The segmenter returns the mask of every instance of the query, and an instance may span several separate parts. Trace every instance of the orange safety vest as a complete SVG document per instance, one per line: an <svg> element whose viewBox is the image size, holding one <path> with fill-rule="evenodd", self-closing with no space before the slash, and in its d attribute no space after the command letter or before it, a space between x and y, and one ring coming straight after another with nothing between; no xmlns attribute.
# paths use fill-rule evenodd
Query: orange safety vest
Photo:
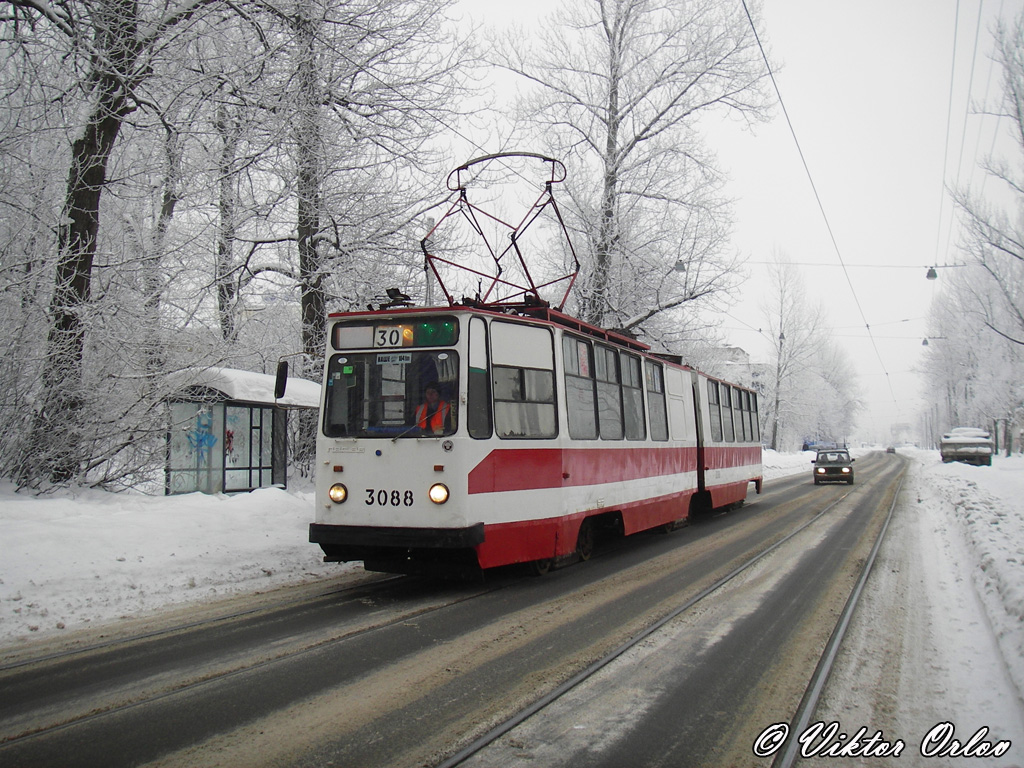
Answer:
<svg viewBox="0 0 1024 768"><path fill-rule="evenodd" d="M445 420L448 417L450 410L449 404L443 400L438 403L437 410L432 414L428 414L428 404L424 403L419 406L416 411L416 422L420 429L429 430L435 433L443 433ZM428 425L428 416L429 418L429 428Z"/></svg>

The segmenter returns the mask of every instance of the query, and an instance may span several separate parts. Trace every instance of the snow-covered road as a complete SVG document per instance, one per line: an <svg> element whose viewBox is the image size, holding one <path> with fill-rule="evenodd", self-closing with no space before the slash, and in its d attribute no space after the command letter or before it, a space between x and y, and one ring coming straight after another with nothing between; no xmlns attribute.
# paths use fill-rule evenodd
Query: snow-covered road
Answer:
<svg viewBox="0 0 1024 768"><path fill-rule="evenodd" d="M896 727L910 744L923 724L937 717L953 722L964 739L981 724L992 728L989 740L1010 739L1015 744L999 765L1024 765L1024 471L1024 457L997 457L992 468L940 463L936 452L900 449L911 465L888 543L868 587L867 601L853 624L851 641L826 702L845 724ZM236 594L335 577L341 569L358 570L359 566L322 563L319 549L306 541L313 502L311 493L270 489L230 496L153 497L85 491L38 497L14 493L10 486L0 486L0 647L22 650L40 640L68 636L80 629L120 623L171 607L206 603ZM766 479L810 470L810 454L780 454L765 452ZM913 764L906 754L899 764Z"/></svg>

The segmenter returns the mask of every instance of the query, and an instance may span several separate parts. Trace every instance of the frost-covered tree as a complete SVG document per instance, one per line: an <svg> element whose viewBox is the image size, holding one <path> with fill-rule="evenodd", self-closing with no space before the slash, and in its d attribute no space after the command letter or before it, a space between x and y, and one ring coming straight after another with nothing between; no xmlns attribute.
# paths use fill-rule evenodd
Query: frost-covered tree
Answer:
<svg viewBox="0 0 1024 768"><path fill-rule="evenodd" d="M772 357L766 374L762 379L764 388L759 399L762 435L770 448L780 450L797 445L807 436L840 441L851 433L857 412L862 406L853 365L846 354L829 336L825 327L826 313L823 304L810 300L795 266L777 257L769 268L769 289L762 309L766 324L765 332L772 344Z"/></svg>
<svg viewBox="0 0 1024 768"><path fill-rule="evenodd" d="M960 214L963 231L960 245L968 267L949 271L948 285L932 306L929 334L936 339L928 348L923 366L930 397L930 418L939 433L954 426L992 426L996 420L1005 420L1007 434L1024 416L1024 390L1021 385L1024 354L1024 13L1011 22L999 21L995 30L995 59L1002 67L1003 84L999 124L1009 125L1015 143L1015 157L985 159L986 183L982 190L957 189L953 196Z"/></svg>
<svg viewBox="0 0 1024 768"><path fill-rule="evenodd" d="M993 332L990 326L1010 322L1002 290L993 283L987 270L977 264L961 269L948 271L943 290L935 299L930 310L928 326L929 342L923 354L922 373L926 383L927 398L938 435L955 426L991 427L996 420L1006 419L1019 423L1024 405L1024 349L1006 336Z"/></svg>
<svg viewBox="0 0 1024 768"><path fill-rule="evenodd" d="M967 189L958 190L953 194L964 228L962 247L972 262L980 266L994 290L986 293L988 304L979 304L978 309L984 311L983 322L993 332L1018 345L1024 345L1024 13L1012 23L998 22L995 33L995 58L1002 67L1003 85L1001 119L1010 125L1018 154L1013 160L990 158L984 164L988 179L994 182L987 197Z"/></svg>
<svg viewBox="0 0 1024 768"><path fill-rule="evenodd" d="M105 323L104 308L115 306L103 270L115 269L121 258L104 251L100 222L111 186L130 187L126 175L137 169L118 164L118 145L141 125L161 125L166 157L174 156L176 138L168 103L157 85L169 66L180 75L174 56L185 40L212 29L213 17L223 7L219 0L195 0L171 7L134 0L50 3L18 0L7 4L7 12L0 20L0 53L4 58L5 86L18 94L5 138L13 152L4 159L15 168L25 161L24 152L34 133L51 136L54 153L42 159L36 173L53 173L64 165L62 198L48 198L35 215L49 225L50 235L40 249L46 296L45 339L39 346L36 384L31 388L31 424L22 424L17 472L30 482L41 475L56 481L69 481L100 459L95 451L99 433L87 425L98 393L87 369L89 355L103 353L104 343L90 346L89 329L117 324ZM166 186L153 242L157 247L173 210L175 192ZM5 213L11 216L15 239L19 241L17 203L9 196ZM130 434L107 441L106 455L121 453ZM156 272L141 265L146 285L157 290ZM27 401L14 406L23 415ZM164 170L174 173L174 160ZM22 365L33 358L20 356Z"/></svg>
<svg viewBox="0 0 1024 768"><path fill-rule="evenodd" d="M172 6L144 0L70 0L58 4L16 0L0 16L0 73L6 108L0 131L0 324L12 348L0 366L6 401L0 415L0 472L30 486L72 481L109 485L137 483L161 469L163 373L183 366L225 363L264 370L279 354L303 343L319 357L326 305L346 308L382 289L392 274L409 274L418 260L409 223L426 206L424 189L436 180L429 143L449 126L464 51L445 29L446 3L399 0L381 3L302 4L303 13L281 5L194 0Z"/></svg>
<svg viewBox="0 0 1024 768"><path fill-rule="evenodd" d="M716 109L756 121L767 109L760 83L766 71L748 20L739 4L708 0L572 0L558 11L534 41L507 41L495 58L496 64L523 78L530 90L521 103L524 118L552 156L566 162L573 226L583 268L577 283L575 312L587 321L606 327L649 330L667 312L729 288L736 268L726 248L731 221L721 173L698 128L698 119Z"/></svg>

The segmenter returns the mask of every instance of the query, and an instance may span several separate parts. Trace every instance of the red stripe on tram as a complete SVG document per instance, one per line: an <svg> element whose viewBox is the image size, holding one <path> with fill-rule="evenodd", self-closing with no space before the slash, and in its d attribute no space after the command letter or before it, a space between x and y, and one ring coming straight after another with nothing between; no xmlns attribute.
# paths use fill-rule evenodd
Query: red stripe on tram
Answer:
<svg viewBox="0 0 1024 768"><path fill-rule="evenodd" d="M570 449L550 448L494 449L469 473L468 492L472 494L605 484L696 471L696 447L662 448L637 448Z"/></svg>

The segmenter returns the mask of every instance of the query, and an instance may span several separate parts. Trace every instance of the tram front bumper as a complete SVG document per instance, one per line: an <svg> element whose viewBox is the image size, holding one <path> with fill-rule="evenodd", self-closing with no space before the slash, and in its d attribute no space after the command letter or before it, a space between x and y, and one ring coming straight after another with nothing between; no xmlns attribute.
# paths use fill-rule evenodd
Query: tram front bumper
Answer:
<svg viewBox="0 0 1024 768"><path fill-rule="evenodd" d="M324 553L324 562L339 562L362 561L367 571L410 574L461 572L480 568L475 547L484 542L485 536L483 522L462 528L421 528L331 525L312 523L309 530L309 542L319 544Z"/></svg>
<svg viewBox="0 0 1024 768"><path fill-rule="evenodd" d="M322 545L326 553L328 547L354 555L343 560L363 560L365 555L357 553L381 554L381 550L470 549L484 542L484 523L479 523L463 528L427 528L330 525L311 523L309 529L309 542Z"/></svg>

